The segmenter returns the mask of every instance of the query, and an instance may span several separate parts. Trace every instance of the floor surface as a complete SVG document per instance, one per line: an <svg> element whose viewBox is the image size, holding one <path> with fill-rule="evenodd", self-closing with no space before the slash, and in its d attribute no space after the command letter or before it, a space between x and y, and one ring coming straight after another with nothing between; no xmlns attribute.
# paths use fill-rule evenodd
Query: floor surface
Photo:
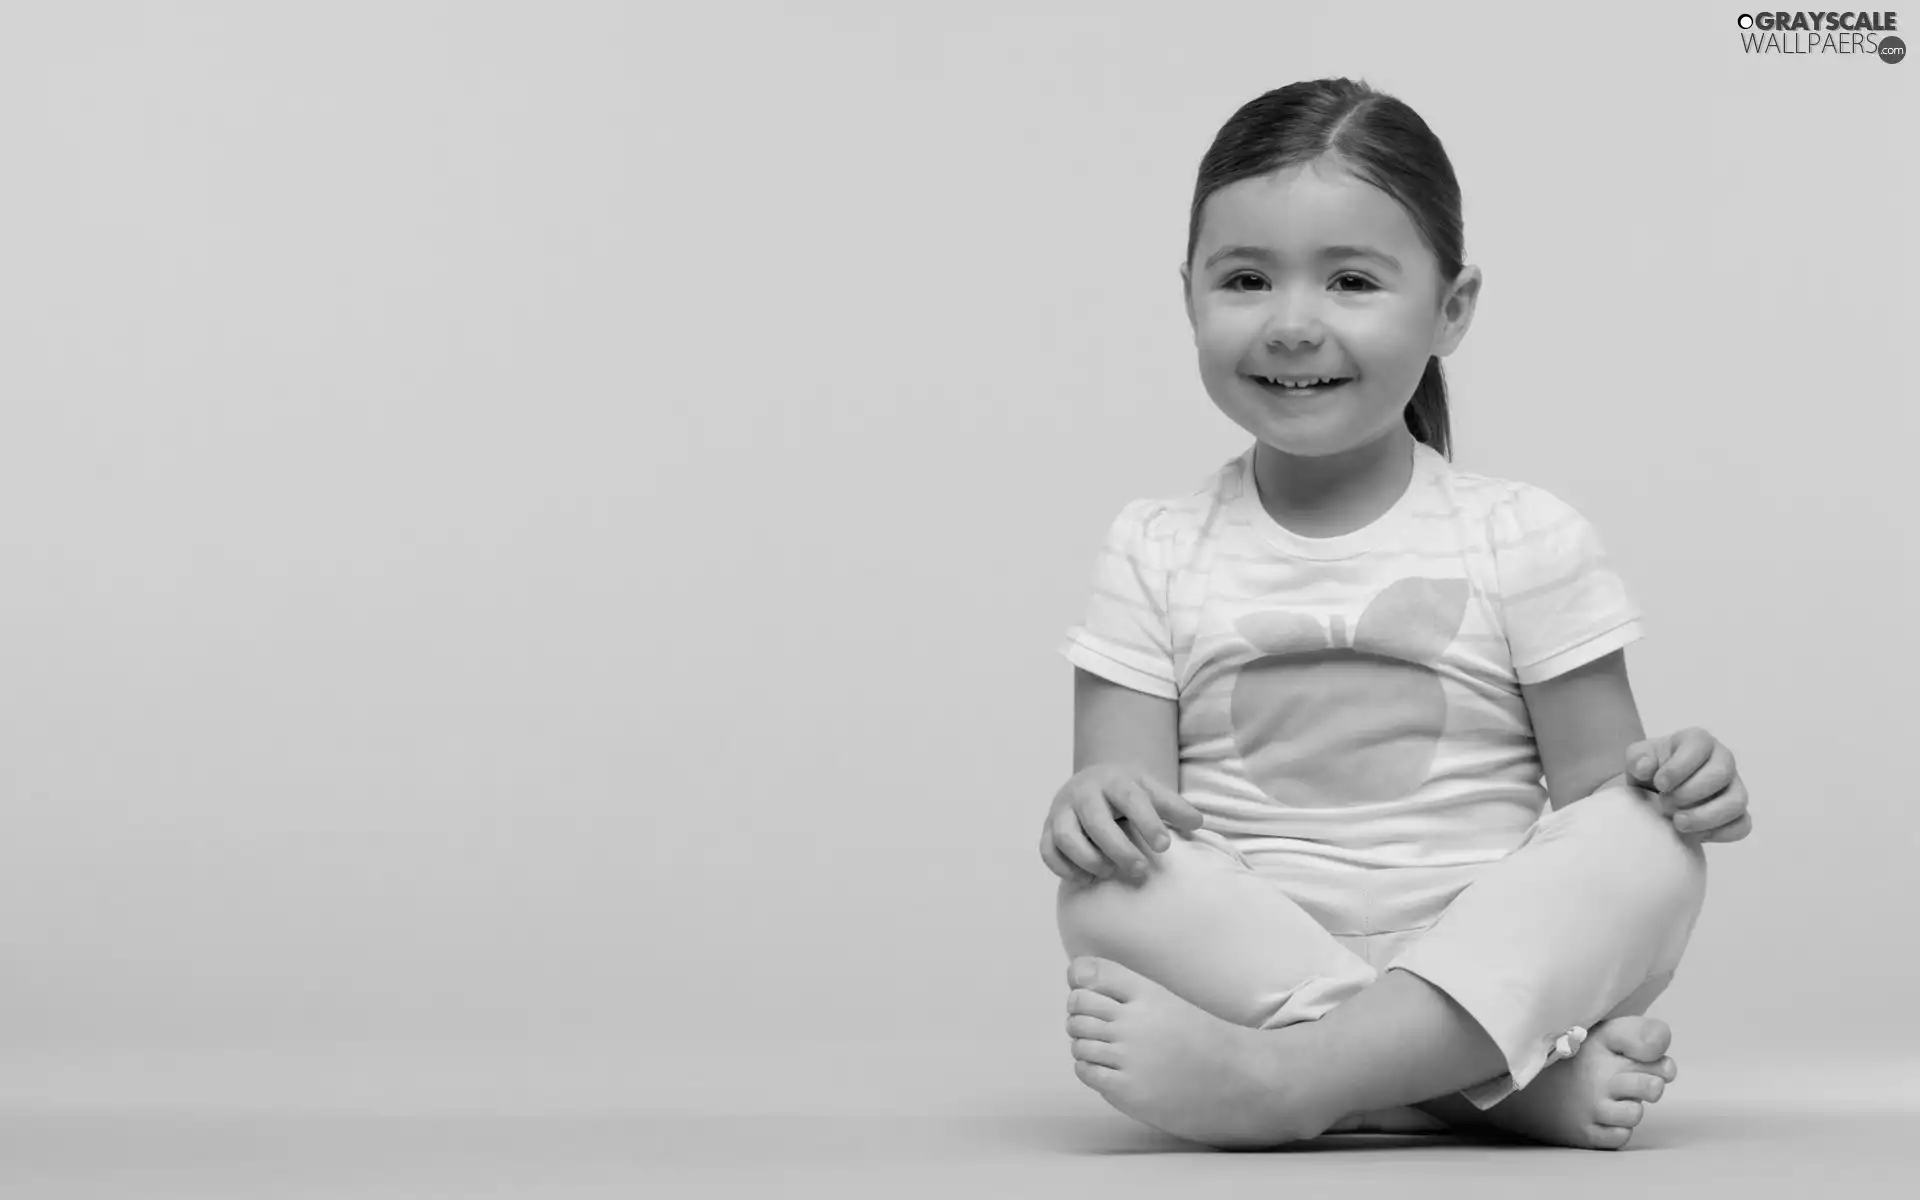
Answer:
<svg viewBox="0 0 1920 1200"><path fill-rule="evenodd" d="M90 1198L462 1197L861 1197L1178 1197L1243 1196L1305 1185L1318 1194L1446 1197L1594 1195L1920 1197L1920 1060L1830 1069L1696 1071L1692 1095L1686 1070L1624 1152L1585 1152L1464 1138L1340 1135L1269 1153L1225 1153L1191 1146L1130 1123L1073 1080L1048 1071L1027 1080L976 1068L960 1090L886 1093L873 1069L849 1057L843 1072L798 1075L773 1063L763 1087L745 1091L742 1076L650 1074L656 1087L625 1092L577 1084L587 1076L512 1076L519 1106L475 1084L463 1096L360 1063L331 1077L298 1078L282 1066L220 1075L150 1060L118 1083L103 1071L54 1078L38 1063L40 1087L0 1088L0 1196L10 1200ZM641 1077L625 1065L596 1079ZM491 1065L473 1078L507 1079Z"/></svg>

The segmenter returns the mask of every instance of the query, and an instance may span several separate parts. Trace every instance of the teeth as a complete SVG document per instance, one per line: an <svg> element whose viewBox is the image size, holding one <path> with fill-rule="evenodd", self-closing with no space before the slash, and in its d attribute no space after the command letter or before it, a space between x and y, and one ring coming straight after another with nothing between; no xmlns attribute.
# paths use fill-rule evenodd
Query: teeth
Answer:
<svg viewBox="0 0 1920 1200"><path fill-rule="evenodd" d="M1264 381L1284 388L1299 388L1323 385L1332 382L1333 377L1322 377L1312 380L1296 382L1289 382L1262 377Z"/></svg>

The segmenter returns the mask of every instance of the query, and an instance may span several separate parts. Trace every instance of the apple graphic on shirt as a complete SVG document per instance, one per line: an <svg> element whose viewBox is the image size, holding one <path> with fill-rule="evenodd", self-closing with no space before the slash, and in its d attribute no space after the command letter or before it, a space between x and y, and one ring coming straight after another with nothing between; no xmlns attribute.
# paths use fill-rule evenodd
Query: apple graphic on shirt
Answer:
<svg viewBox="0 0 1920 1200"><path fill-rule="evenodd" d="M1235 630L1262 655L1243 665L1236 677L1229 706L1233 736L1250 780L1277 803L1294 808L1342 807L1403 799L1425 783L1446 724L1448 703L1442 679L1430 668L1459 634L1470 590L1466 579L1405 578L1388 585L1372 598L1347 638L1344 617L1335 614L1327 626L1309 613L1280 610L1248 614L1235 623Z"/></svg>

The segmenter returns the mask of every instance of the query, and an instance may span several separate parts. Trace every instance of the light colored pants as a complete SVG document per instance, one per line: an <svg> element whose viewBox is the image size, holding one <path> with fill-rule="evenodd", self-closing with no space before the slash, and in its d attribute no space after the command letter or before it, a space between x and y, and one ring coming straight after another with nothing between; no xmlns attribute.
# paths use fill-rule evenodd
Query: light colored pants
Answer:
<svg viewBox="0 0 1920 1200"><path fill-rule="evenodd" d="M1335 936L1285 893L1285 880L1262 877L1226 838L1207 832L1174 835L1169 849L1153 857L1147 880L1061 884L1058 906L1059 929L1068 956L1098 956L1124 964L1222 1019L1254 1028L1275 1028L1320 1017L1370 984L1388 967L1405 969L1444 991L1485 1029L1505 1057L1508 1071L1462 1093L1483 1110L1530 1083L1546 1065L1574 1052L1589 1026L1614 1016L1640 1014L1665 989L1683 953L1705 897L1704 851L1675 831L1650 794L1617 778L1592 795L1542 816L1516 851L1479 869L1431 923L1416 929Z"/></svg>

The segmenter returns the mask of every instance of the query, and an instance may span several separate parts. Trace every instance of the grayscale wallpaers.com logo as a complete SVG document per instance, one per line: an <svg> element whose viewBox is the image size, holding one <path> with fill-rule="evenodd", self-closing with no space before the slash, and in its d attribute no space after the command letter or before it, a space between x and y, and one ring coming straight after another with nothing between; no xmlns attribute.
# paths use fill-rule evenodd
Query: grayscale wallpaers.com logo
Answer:
<svg viewBox="0 0 1920 1200"><path fill-rule="evenodd" d="M1751 54L1805 55L1810 54L1846 54L1877 58L1884 63L1898 63L1905 59L1905 43L1892 33L1897 29L1897 12L1767 12L1739 15L1737 21L1744 52Z"/></svg>

